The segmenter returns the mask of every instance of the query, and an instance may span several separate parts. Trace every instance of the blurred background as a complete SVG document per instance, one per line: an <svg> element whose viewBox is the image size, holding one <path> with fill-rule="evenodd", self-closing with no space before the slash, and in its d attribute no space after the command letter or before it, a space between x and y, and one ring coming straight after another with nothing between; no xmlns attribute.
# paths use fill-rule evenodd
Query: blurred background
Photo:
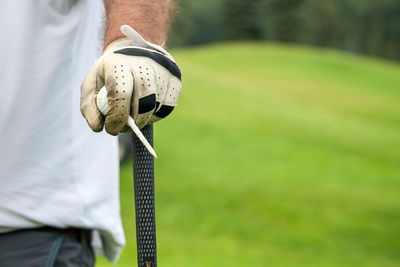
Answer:
<svg viewBox="0 0 400 267"><path fill-rule="evenodd" d="M400 266L400 1L396 0L181 0L171 32L169 48L183 70L183 89L179 104L172 115L155 126L155 147L159 158L155 160L156 188L156 211L159 266ZM117 266L135 266L136 258L132 166L127 141L127 159L121 163L121 208L128 244ZM99 256L98 266L112 266Z"/></svg>
<svg viewBox="0 0 400 267"><path fill-rule="evenodd" d="M360 53L400 60L400 2L396 0L256 0L249 1L241 0L205 0L201 1L189 0L180 0L178 12L169 44L171 46L188 46L227 41L248 40L264 40L306 44L334 48L355 53Z"/></svg>

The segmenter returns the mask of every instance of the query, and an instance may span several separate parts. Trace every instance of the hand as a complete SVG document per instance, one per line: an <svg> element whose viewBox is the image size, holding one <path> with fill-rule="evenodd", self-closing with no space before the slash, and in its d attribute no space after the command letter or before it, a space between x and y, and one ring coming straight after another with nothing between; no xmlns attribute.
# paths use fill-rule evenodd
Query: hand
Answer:
<svg viewBox="0 0 400 267"><path fill-rule="evenodd" d="M141 128L164 118L170 114L176 105L182 87L181 78L181 71L170 54L165 51L162 47L146 41L134 30L129 25L123 25L120 30L127 38L117 40L110 44L105 50L102 56L96 61L83 81L81 88L81 111L91 129L97 132L101 131L104 125L107 132L115 136L120 132L130 130L126 125L129 115L133 117L137 126ZM105 84L107 90L108 110L104 117L98 109L96 103L96 97L99 91Z"/></svg>

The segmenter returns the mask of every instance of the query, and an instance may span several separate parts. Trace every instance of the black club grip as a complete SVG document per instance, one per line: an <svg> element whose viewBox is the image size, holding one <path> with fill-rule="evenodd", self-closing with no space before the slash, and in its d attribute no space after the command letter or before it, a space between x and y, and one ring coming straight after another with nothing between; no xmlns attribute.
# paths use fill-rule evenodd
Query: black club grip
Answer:
<svg viewBox="0 0 400 267"><path fill-rule="evenodd" d="M135 203L136 225L137 250L138 266L140 267L157 267L156 246L155 211L154 198L154 159L134 133L132 133L133 170L134 176L134 187ZM151 145L153 146L153 125L146 125L141 131Z"/></svg>

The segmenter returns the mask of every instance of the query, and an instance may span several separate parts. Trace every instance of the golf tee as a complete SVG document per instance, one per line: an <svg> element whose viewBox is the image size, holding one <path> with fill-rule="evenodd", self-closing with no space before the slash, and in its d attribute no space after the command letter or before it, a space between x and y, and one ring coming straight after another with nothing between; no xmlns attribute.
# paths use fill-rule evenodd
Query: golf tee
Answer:
<svg viewBox="0 0 400 267"><path fill-rule="evenodd" d="M144 136L143 134L137 126L134 120L131 116L128 117L128 121L127 123L128 125L133 131L139 139L147 149L151 155L153 155L156 159L157 157L155 151L147 140Z"/></svg>

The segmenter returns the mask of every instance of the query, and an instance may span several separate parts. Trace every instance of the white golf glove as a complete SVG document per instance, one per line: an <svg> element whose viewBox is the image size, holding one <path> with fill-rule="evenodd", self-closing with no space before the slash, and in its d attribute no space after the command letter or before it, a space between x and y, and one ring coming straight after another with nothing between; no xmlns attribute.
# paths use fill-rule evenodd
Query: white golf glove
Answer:
<svg viewBox="0 0 400 267"><path fill-rule="evenodd" d="M128 25L123 25L120 30L127 38L117 40L110 44L105 50L103 54L93 65L83 82L81 88L81 111L91 129L97 132L101 131L104 125L107 132L115 136L122 131L129 131L129 127L126 126L129 115L134 118L136 125L140 128L164 118L171 113L176 105L182 87L181 78L181 71L171 55L160 46L151 43L146 40ZM104 85L107 89L108 109L105 118L98 109L96 103L96 98L99 91Z"/></svg>

